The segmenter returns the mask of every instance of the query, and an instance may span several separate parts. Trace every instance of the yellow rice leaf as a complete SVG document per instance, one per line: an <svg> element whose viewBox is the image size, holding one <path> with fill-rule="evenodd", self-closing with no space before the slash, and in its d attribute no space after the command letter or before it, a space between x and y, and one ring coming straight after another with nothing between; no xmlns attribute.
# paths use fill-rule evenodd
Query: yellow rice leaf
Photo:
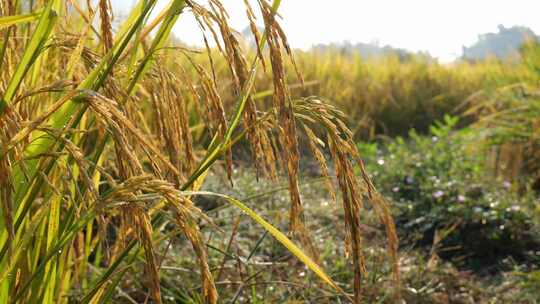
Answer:
<svg viewBox="0 0 540 304"><path fill-rule="evenodd" d="M328 276L320 266L316 263L297 246L283 233L256 213L255 211L251 209L240 201L232 197L222 194L204 191L195 192L191 191L185 191L184 194L189 195L206 195L222 197L230 203L241 210L259 224L284 246L310 269L322 280L337 291L349 298L347 294Z"/></svg>
<svg viewBox="0 0 540 304"><path fill-rule="evenodd" d="M22 23L31 22L38 19L41 15L41 11L30 14L1 17L0 20L0 29L3 28Z"/></svg>

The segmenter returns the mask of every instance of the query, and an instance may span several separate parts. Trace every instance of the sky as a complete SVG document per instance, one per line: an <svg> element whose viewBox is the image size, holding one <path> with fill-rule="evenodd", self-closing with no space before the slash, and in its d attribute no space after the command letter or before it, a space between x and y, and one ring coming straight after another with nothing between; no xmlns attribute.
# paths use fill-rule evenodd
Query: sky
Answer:
<svg viewBox="0 0 540 304"><path fill-rule="evenodd" d="M279 10L283 19L281 23L287 35L290 44L295 48L307 49L314 44L338 42L377 42L381 45L388 45L413 51L426 51L443 61L450 61L461 55L462 45L469 46L476 41L478 34L497 31L497 26L501 24L507 27L516 25L527 26L540 35L540 0L514 0L510 1L496 0L330 0L283 0ZM198 45L202 42L200 33L192 17L183 14L173 29L175 36L189 44ZM240 31L248 25L243 0L222 0L230 15L230 22L233 28ZM135 0L112 0L115 11L126 13ZM167 1L159 0L156 11L165 6Z"/></svg>

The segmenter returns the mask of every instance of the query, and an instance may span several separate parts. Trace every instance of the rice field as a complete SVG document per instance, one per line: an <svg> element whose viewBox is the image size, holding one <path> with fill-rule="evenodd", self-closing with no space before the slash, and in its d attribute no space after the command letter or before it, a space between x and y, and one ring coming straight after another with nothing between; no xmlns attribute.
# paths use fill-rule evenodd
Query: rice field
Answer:
<svg viewBox="0 0 540 304"><path fill-rule="evenodd" d="M536 304L534 284L538 284L538 192L538 120L540 48L532 43L523 49L521 62L491 60L444 65L416 54L405 60L393 55L372 59L331 51L300 51L291 49L279 17L280 0L243 1L254 44L250 45L229 25L228 14L220 0L199 2L174 0L156 15L156 0L139 0L117 28L108 1L2 1L0 5L0 142L0 303L469 303L487 301L505 290L481 291L486 286L494 286L494 280L467 278L461 264L438 251L446 236L466 226L446 213L449 221L435 222L435 228L423 233L432 247L411 239L416 230L403 223L423 217L426 205L417 213L402 212L401 205L422 202L425 195L410 199L410 192L393 191L397 183L416 185L420 194L426 181L417 175L409 184L408 161L384 162L393 155L414 159L413 147L422 147L423 137L448 138L448 145L467 137L451 150L468 160L473 155L487 155L464 168L436 170L458 173L451 179L482 180L482 199L496 193L527 214L522 226L516 226L513 240L524 239L522 269L497 273L497 277L508 274L507 301ZM172 27L185 13L195 17L208 44L198 49L173 42ZM503 181L510 184L502 195L494 184ZM453 165L457 157L433 162ZM438 176L426 162L425 174Z"/></svg>

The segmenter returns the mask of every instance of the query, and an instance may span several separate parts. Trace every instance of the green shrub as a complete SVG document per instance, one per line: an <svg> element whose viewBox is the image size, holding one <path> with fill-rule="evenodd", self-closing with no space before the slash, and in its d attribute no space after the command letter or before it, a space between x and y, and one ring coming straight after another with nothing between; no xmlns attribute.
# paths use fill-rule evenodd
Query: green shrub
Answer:
<svg viewBox="0 0 540 304"><path fill-rule="evenodd" d="M454 131L454 127L458 122L457 118L445 116L444 120L430 127L430 136L420 136L414 131L410 131L408 141L398 138L390 142L382 149L376 149L373 144L361 144L360 149L370 161L367 161L376 183L387 197L395 202L397 226L402 236L402 243L418 246L434 246L440 256L451 259L459 265L472 267L494 265L509 256L521 261L530 259L530 251L534 248L539 248L538 235L532 218L527 211L534 205L534 194L530 191L518 194L508 182L493 177L485 165L485 154L475 140L476 134L469 129Z"/></svg>

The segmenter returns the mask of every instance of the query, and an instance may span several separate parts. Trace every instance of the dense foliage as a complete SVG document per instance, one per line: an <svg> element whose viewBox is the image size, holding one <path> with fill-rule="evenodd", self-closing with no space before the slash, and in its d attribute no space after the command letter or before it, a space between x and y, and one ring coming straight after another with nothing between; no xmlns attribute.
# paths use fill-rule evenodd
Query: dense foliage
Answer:
<svg viewBox="0 0 540 304"><path fill-rule="evenodd" d="M537 262L539 258L536 253L540 248L540 234L535 222L534 210L538 197L530 188L523 189L522 194L515 190L518 185L495 175L487 160L490 154L486 146L481 146L478 134L471 129L454 130L458 118L446 116L444 122L439 122L431 127L429 136L418 135L414 130L410 132L408 139L398 138L383 145L382 151L374 151L376 146L365 145L364 150L372 155L369 167L378 186L395 202L398 226L402 231L402 245L409 243L422 246L431 246L443 257L453 259L457 265L480 268L485 267L496 267L503 259L511 257L522 262L526 260L530 264Z"/></svg>

